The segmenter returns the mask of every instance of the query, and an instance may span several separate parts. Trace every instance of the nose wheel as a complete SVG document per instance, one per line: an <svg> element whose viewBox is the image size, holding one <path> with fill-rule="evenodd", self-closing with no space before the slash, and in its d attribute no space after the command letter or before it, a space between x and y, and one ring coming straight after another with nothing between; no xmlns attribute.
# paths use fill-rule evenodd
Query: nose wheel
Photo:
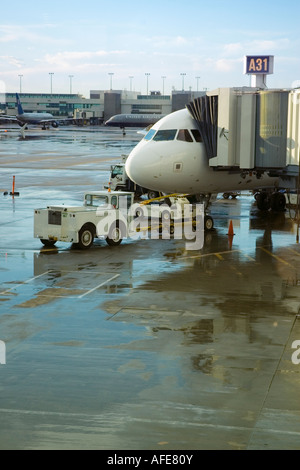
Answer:
<svg viewBox="0 0 300 470"><path fill-rule="evenodd" d="M214 226L214 222L212 217L205 212L208 210L210 203L211 205L211 200L212 194L208 193L209 194L199 194L195 195L196 203L200 203L204 204L204 210L205 214L204 219L204 230L208 232L213 230ZM192 198L191 202L195 202Z"/></svg>
<svg viewBox="0 0 300 470"><path fill-rule="evenodd" d="M208 215L205 215L204 220L204 229L205 231L209 231L213 230L214 226L214 222L212 217Z"/></svg>

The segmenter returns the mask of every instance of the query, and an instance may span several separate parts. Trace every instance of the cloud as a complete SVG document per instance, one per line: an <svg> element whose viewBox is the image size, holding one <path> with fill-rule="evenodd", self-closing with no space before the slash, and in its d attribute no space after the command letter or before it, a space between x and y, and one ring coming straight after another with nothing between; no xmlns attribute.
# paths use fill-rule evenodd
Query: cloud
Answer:
<svg viewBox="0 0 300 470"><path fill-rule="evenodd" d="M285 50L289 48L290 46L290 40L286 38L280 38L276 40L255 40L250 42L246 44L246 47L255 51L258 51L260 54L273 52L274 51Z"/></svg>
<svg viewBox="0 0 300 470"><path fill-rule="evenodd" d="M101 50L99 51L71 51L59 52L55 54L46 54L43 59L38 59L37 62L43 62L52 66L54 66L58 69L66 69L70 67L98 66L103 64L103 59L108 59L112 57L117 57L126 55L128 51L115 50L117 51L107 51Z"/></svg>
<svg viewBox="0 0 300 470"><path fill-rule="evenodd" d="M238 65L241 69L242 71L242 67L241 65L243 61L243 57L238 57L240 58L232 59L224 58L212 59L210 58L205 60L205 68L209 71L213 71L225 73L229 73L236 70Z"/></svg>
<svg viewBox="0 0 300 470"><path fill-rule="evenodd" d="M22 27L23 26L11 25L0 25L0 42L5 43L18 41L22 39L31 41L36 40L36 35L34 34L26 28Z"/></svg>
<svg viewBox="0 0 300 470"><path fill-rule="evenodd" d="M224 53L226 56L239 55L241 54L244 48L245 47L241 44L243 43L232 43L228 44L225 44L223 48L224 49Z"/></svg>
<svg viewBox="0 0 300 470"><path fill-rule="evenodd" d="M18 42L22 45L24 42L33 43L38 45L45 44L61 44L62 40L64 39L53 36L49 36L45 34L45 30L49 29L53 29L56 25L45 24L41 25L0 25L0 43L9 43ZM63 42L66 43L65 39Z"/></svg>
<svg viewBox="0 0 300 470"><path fill-rule="evenodd" d="M187 39L181 36L177 36L175 39L174 43L178 45L186 45L190 42Z"/></svg>
<svg viewBox="0 0 300 470"><path fill-rule="evenodd" d="M175 50L179 47L186 47L192 44L193 42L193 38L189 38L178 35L179 36L157 36L145 38L140 39L144 41L145 41L149 44L151 44L152 49L155 50L160 50L160 49L164 50L165 48L168 50L175 48Z"/></svg>
<svg viewBox="0 0 300 470"><path fill-rule="evenodd" d="M233 70L234 69L233 65L235 61L226 59L218 59L217 61L216 59L215 65L216 69L220 72L229 72Z"/></svg>
<svg viewBox="0 0 300 470"><path fill-rule="evenodd" d="M0 62L2 62L4 63L4 67L7 66L12 66L12 67L20 69L23 65L23 62L15 57L11 56L0 56Z"/></svg>

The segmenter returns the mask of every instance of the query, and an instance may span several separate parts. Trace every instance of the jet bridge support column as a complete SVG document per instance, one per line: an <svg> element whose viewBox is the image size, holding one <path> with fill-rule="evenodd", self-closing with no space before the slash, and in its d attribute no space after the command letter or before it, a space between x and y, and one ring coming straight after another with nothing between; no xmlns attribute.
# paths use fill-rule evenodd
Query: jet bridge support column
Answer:
<svg viewBox="0 0 300 470"><path fill-rule="evenodd" d="M267 75L252 75L251 78L251 86L252 88L267 89L267 83L266 85Z"/></svg>

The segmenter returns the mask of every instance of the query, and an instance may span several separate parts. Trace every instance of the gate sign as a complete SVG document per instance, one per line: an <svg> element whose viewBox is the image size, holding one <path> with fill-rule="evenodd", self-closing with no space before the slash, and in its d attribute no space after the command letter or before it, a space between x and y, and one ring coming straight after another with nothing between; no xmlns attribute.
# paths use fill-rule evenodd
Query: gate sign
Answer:
<svg viewBox="0 0 300 470"><path fill-rule="evenodd" d="M256 75L261 74L267 75L268 74L273 74L274 62L274 56L246 56L245 59L245 74L252 74Z"/></svg>

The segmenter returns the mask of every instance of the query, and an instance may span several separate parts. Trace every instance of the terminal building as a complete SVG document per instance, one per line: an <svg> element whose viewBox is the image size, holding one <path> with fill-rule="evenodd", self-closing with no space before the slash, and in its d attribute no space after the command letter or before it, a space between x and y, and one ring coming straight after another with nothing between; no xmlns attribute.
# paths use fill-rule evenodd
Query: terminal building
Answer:
<svg viewBox="0 0 300 470"><path fill-rule="evenodd" d="M76 120L90 120L90 118L95 118L97 124L99 121L103 114L103 109L99 100L100 99L87 99L81 95L77 94L55 94L19 93L20 98L24 112L46 112L51 114L55 117L60 118L72 117ZM0 103L0 112L1 112L10 116L14 116L18 114L16 99L16 93L5 93L5 102Z"/></svg>
<svg viewBox="0 0 300 470"><path fill-rule="evenodd" d="M79 94L50 94L19 93L24 112L47 112L58 118L72 117L75 122L96 125L101 124L116 114L161 114L165 115L183 108L192 100L204 94L204 92L182 91L173 91L171 95L163 95L158 91L153 91L146 95L137 92L122 90L91 90L89 99ZM16 93L5 93L5 102L0 103L0 113L12 116L17 115Z"/></svg>

